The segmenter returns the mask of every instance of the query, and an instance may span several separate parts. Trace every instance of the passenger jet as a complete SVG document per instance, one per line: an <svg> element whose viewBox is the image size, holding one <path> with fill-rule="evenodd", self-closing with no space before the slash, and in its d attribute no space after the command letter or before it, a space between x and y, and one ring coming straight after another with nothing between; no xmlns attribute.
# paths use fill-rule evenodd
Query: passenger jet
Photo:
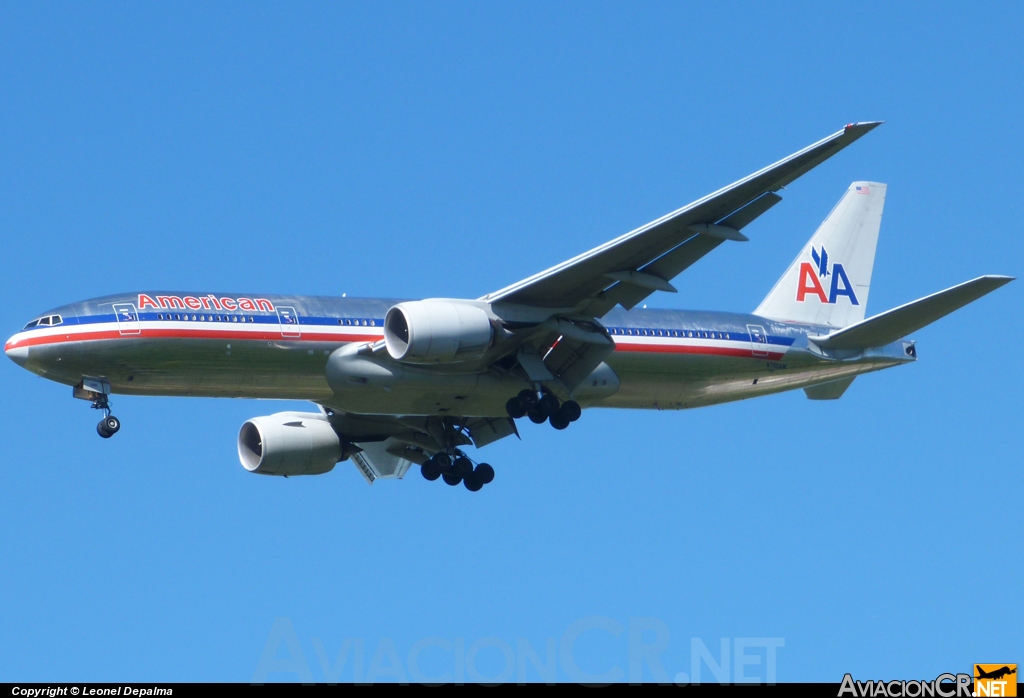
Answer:
<svg viewBox="0 0 1024 698"><path fill-rule="evenodd" d="M858 375L915 361L918 354L909 334L1013 280L1006 276L983 276L866 319L865 314L887 185L864 180L853 183L753 314L637 308L654 292L677 292L670 280L722 244L748 240L742 230L782 200L777 192L881 123L857 122L782 160L590 251L478 299L395 300L147 290L69 304L39 315L5 343L6 354L19 365L47 379L73 386L73 394L104 413L96 431L109 439L121 426L110 410L111 394L296 399L317 403L319 412L283 412L244 422L237 439L239 458L249 472L283 476L323 474L350 458L367 481L402 477L414 463L425 478L477 491L494 479L494 469L464 452L518 433L517 419L564 429L590 407L673 410L699 407L802 388L811 400L838 399Z"/></svg>

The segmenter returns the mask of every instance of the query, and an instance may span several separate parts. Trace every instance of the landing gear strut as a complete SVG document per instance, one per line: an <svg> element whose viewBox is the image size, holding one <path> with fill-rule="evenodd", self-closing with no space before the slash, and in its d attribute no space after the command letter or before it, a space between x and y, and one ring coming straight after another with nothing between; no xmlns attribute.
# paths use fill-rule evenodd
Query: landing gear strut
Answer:
<svg viewBox="0 0 1024 698"><path fill-rule="evenodd" d="M437 452L421 466L421 474L429 481L434 481L441 477L445 483L451 486L457 486L461 482L469 491L476 492L494 479L494 468L486 463L480 463L474 467L473 462L460 451L456 450L451 454L444 452Z"/></svg>
<svg viewBox="0 0 1024 698"><path fill-rule="evenodd" d="M516 396L508 400L506 404L506 410L510 417L517 419L526 416L534 423L538 424L548 421L556 429L561 430L567 428L569 424L578 420L581 415L581 409L578 403L572 399L560 404L557 397L549 392L539 393L525 388Z"/></svg>
<svg viewBox="0 0 1024 698"><path fill-rule="evenodd" d="M120 430L120 423L119 419L111 414L108 396L103 393L99 393L92 399L92 408L104 411L104 418L96 425L97 433L103 438L109 438Z"/></svg>

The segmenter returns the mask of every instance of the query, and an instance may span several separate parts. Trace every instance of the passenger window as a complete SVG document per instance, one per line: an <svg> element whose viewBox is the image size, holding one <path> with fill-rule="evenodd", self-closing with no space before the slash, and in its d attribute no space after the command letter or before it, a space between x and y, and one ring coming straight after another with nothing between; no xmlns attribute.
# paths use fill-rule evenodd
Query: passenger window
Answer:
<svg viewBox="0 0 1024 698"><path fill-rule="evenodd" d="M194 313L191 318L193 320L191 321L196 321L197 317Z"/></svg>

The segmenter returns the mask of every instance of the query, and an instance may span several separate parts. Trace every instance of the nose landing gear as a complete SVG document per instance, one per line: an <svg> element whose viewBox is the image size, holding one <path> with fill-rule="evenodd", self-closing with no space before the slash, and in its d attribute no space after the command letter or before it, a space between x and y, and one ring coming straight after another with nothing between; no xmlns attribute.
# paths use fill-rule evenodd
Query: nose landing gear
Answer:
<svg viewBox="0 0 1024 698"><path fill-rule="evenodd" d="M110 385L106 380L99 378L84 378L78 384L73 387L73 397L90 401L93 409L102 410L104 417L97 425L96 429L98 434L103 438L109 438L120 430L120 420L111 414L109 401Z"/></svg>
<svg viewBox="0 0 1024 698"><path fill-rule="evenodd" d="M109 438L120 429L120 423L118 418L112 415L108 415L97 424L97 431L100 436L104 438Z"/></svg>
<svg viewBox="0 0 1024 698"><path fill-rule="evenodd" d="M120 427L120 423L119 419L111 414L108 396L100 392L92 401L92 408L104 411L104 418L100 420L96 428L98 434L103 438L109 438L119 431Z"/></svg>

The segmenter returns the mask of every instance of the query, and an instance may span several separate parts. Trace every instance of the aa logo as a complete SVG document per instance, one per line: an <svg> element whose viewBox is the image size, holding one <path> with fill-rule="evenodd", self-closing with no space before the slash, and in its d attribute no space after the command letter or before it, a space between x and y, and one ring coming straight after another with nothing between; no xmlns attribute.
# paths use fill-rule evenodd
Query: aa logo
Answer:
<svg viewBox="0 0 1024 698"><path fill-rule="evenodd" d="M974 664L974 696L980 697L999 696L1017 696L1017 664Z"/></svg>
<svg viewBox="0 0 1024 698"><path fill-rule="evenodd" d="M802 262L799 268L799 278L796 297L797 302L804 302L808 296L815 297L823 304L835 304L840 296L846 296L852 305L859 305L858 299L842 264L838 263L832 264L830 269L828 254L823 245L820 252L815 248L811 248L811 257L814 263ZM824 282L829 285L830 291L826 294Z"/></svg>

